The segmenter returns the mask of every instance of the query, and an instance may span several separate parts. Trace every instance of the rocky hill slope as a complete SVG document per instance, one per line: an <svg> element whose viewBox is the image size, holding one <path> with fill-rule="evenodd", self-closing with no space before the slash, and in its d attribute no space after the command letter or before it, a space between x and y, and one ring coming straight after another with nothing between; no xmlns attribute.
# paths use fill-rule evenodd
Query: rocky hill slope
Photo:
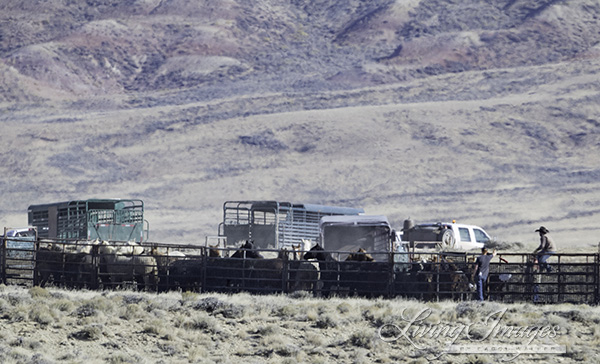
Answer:
<svg viewBox="0 0 600 364"><path fill-rule="evenodd" d="M597 245L600 162L599 107L600 5L594 1L507 0L494 2L437 0L311 1L207 1L192 3L178 0L84 1L55 0L20 3L0 1L0 99L2 196L0 225L25 225L28 204L98 197L143 198L155 240L178 242L202 241L205 235L215 234L223 201L234 199L272 199L364 207L368 213L387 214L398 227L409 216L418 221L452 219L480 224L499 239L535 244L534 228L544 223L557 236L561 246L589 247Z"/></svg>

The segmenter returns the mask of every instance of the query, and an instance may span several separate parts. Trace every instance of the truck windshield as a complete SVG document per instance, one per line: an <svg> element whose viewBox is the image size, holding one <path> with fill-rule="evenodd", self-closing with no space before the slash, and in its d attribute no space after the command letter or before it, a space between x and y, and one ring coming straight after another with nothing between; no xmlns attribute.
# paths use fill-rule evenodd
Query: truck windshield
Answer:
<svg viewBox="0 0 600 364"><path fill-rule="evenodd" d="M488 242L489 240L488 236L482 230L478 229L473 229L475 237L477 242L484 243Z"/></svg>

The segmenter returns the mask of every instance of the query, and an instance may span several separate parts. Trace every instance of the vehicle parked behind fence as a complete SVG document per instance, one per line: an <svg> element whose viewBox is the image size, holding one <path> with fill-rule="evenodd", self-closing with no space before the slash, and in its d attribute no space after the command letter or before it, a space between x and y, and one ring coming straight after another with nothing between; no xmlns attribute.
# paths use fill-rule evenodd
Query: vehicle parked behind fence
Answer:
<svg viewBox="0 0 600 364"><path fill-rule="evenodd" d="M483 248L491 239L489 235L483 228L474 225L460 224L455 221L450 222L443 222L416 224L416 226L412 220L408 219L404 221L404 226L402 232L402 241L409 242L411 247L422 248L437 248L443 250L471 250Z"/></svg>

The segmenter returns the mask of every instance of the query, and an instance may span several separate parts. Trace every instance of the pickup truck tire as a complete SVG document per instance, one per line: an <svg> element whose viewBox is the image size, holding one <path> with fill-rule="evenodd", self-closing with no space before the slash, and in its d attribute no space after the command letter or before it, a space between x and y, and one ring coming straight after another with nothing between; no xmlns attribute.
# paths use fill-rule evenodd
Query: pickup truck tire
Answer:
<svg viewBox="0 0 600 364"><path fill-rule="evenodd" d="M451 249L454 248L455 243L455 239L453 231L449 229L446 229L441 231L438 236L438 240L440 241L440 245L443 250L447 249Z"/></svg>

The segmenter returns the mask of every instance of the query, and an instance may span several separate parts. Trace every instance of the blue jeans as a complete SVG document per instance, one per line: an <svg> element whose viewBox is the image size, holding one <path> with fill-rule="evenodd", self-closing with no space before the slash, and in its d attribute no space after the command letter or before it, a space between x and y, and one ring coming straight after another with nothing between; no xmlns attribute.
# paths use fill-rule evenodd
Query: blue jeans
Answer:
<svg viewBox="0 0 600 364"><path fill-rule="evenodd" d="M540 268L540 270L547 270L545 271L550 272L553 270L547 262L547 260L556 252L548 251L546 252L540 253L538 256L538 261Z"/></svg>
<svg viewBox="0 0 600 364"><path fill-rule="evenodd" d="M479 301L484 301L484 292L483 294L485 283L486 285L487 277L478 276L477 282L477 286L478 296Z"/></svg>

